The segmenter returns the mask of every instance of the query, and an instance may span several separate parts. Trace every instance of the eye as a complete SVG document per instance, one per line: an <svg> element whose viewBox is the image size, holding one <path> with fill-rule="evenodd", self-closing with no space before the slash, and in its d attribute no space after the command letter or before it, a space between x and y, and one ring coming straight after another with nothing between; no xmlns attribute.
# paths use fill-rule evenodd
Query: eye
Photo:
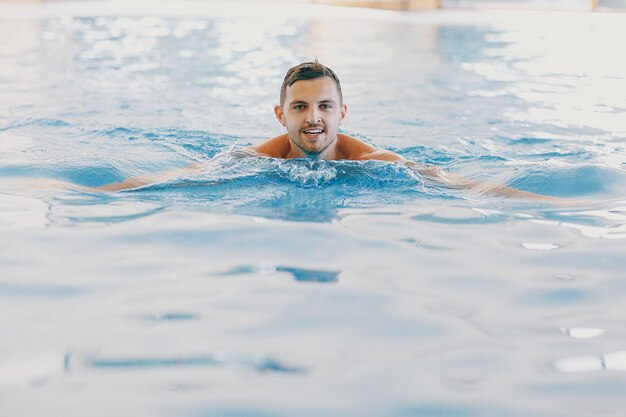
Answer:
<svg viewBox="0 0 626 417"><path fill-rule="evenodd" d="M328 110L332 108L332 105L328 104L321 104L320 107L321 108L324 110Z"/></svg>
<svg viewBox="0 0 626 417"><path fill-rule="evenodd" d="M305 105L303 104L298 104L293 106L293 109L297 110L301 110L305 108Z"/></svg>

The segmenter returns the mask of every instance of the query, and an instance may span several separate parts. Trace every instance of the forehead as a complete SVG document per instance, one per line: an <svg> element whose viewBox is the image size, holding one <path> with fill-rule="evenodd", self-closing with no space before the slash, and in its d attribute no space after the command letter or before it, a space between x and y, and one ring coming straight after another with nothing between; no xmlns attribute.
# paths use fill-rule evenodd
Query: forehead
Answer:
<svg viewBox="0 0 626 417"><path fill-rule="evenodd" d="M336 85L333 79L329 77L323 77L309 80L300 80L287 87L286 92L286 102L291 102L295 100L301 101L312 102L327 100L339 101L339 96Z"/></svg>

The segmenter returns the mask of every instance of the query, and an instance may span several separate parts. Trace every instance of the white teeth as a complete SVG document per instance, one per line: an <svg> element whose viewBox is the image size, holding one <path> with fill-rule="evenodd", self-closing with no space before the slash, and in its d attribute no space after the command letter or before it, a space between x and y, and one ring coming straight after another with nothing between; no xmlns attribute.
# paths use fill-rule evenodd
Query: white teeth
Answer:
<svg viewBox="0 0 626 417"><path fill-rule="evenodd" d="M322 130L305 130L304 132L308 134L318 134L322 133Z"/></svg>

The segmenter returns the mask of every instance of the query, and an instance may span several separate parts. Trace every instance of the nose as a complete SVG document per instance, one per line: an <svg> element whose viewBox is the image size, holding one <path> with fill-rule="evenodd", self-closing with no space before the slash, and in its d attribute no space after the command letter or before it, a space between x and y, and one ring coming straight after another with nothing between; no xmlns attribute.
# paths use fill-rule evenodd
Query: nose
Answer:
<svg viewBox="0 0 626 417"><path fill-rule="evenodd" d="M318 109L314 107L312 107L308 113L306 118L306 122L309 124L319 124L321 121L321 117L320 117Z"/></svg>

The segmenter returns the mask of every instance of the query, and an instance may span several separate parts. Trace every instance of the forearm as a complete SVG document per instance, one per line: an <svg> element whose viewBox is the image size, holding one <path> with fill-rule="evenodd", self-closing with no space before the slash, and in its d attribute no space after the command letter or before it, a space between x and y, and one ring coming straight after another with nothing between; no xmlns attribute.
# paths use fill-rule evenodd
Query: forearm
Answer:
<svg viewBox="0 0 626 417"><path fill-rule="evenodd" d="M117 191L136 188L143 186L167 181L200 169L201 165L200 163L195 163L188 166L160 173L129 178L121 182L113 183L97 187L94 189L102 191Z"/></svg>
<svg viewBox="0 0 626 417"><path fill-rule="evenodd" d="M84 186L64 181L52 179L40 178L30 178L22 179L15 181L19 184L25 185L37 189L73 189L83 191L117 191L136 188L147 185L168 181L201 169L203 165L199 162L184 167L160 173L129 178L123 181L95 187Z"/></svg>
<svg viewBox="0 0 626 417"><path fill-rule="evenodd" d="M567 199L539 194L521 190L515 188L501 183L473 180L446 171L440 168L433 166L420 165L410 161L406 161L407 165L418 172L418 173L438 182L447 187L458 189L464 189L476 193L485 195L507 197L548 202L558 204L571 204L576 201Z"/></svg>
<svg viewBox="0 0 626 417"><path fill-rule="evenodd" d="M560 198L524 191L504 184L486 181L479 181L466 178L440 170L438 173L438 179L445 185L455 188L465 189L480 194L495 196L509 197L534 200L552 202L557 202L561 200Z"/></svg>

